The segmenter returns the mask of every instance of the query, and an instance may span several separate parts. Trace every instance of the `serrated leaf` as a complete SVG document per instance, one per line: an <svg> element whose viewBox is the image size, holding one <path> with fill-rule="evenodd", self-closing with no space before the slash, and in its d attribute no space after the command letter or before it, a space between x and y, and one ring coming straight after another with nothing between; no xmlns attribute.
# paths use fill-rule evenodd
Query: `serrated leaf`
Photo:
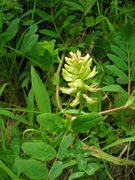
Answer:
<svg viewBox="0 0 135 180"><path fill-rule="evenodd" d="M28 177L34 180L41 180L46 179L48 174L48 170L45 166L44 163L39 162L39 161L31 159L22 159L18 158L15 160L15 164L14 165L18 171L24 174Z"/></svg>
<svg viewBox="0 0 135 180"><path fill-rule="evenodd" d="M100 114L93 112L85 115L81 115L74 120L72 124L72 127L73 131L83 133L85 133L92 128L97 126L97 124L101 122L103 119L103 118Z"/></svg>
<svg viewBox="0 0 135 180"><path fill-rule="evenodd" d="M54 180L62 173L63 169L63 162L59 161L57 161L52 167L51 173L49 179L50 180Z"/></svg>
<svg viewBox="0 0 135 180"><path fill-rule="evenodd" d="M48 94L44 85L42 81L38 75L33 67L31 67L31 73L32 83L32 87L34 94L38 107L40 111L40 112L45 113L49 113L51 112L51 108L50 101L48 95Z"/></svg>
<svg viewBox="0 0 135 180"><path fill-rule="evenodd" d="M34 159L35 159L43 161L49 161L55 158L56 154L56 152L54 148L50 145L47 144L43 142L26 142L22 144L22 148L25 154L26 154L30 156Z"/></svg>
<svg viewBox="0 0 135 180"><path fill-rule="evenodd" d="M51 113L44 113L37 116L37 121L39 122L40 126L49 131L51 131L51 132L60 130L62 127L61 119L55 114Z"/></svg>
<svg viewBox="0 0 135 180"><path fill-rule="evenodd" d="M60 160L63 160L64 158L68 153L67 151L73 139L72 140L72 135L70 134L68 135L67 135L61 143L59 148L58 151L58 156Z"/></svg>

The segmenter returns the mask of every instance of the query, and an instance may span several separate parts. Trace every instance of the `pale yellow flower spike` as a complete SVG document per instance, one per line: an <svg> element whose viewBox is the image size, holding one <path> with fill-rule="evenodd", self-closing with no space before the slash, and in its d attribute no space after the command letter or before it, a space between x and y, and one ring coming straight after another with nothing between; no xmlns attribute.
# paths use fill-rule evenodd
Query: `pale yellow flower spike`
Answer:
<svg viewBox="0 0 135 180"><path fill-rule="evenodd" d="M77 106L80 102L80 96L82 95L83 98L90 104L92 104L96 102L98 100L95 98L88 97L88 95L86 95L87 91L92 93L101 90L98 87L97 83L91 84L90 86L85 83L85 81L93 78L97 74L96 67L95 65L91 71L92 59L89 54L85 54L87 55L83 57L82 58L81 53L78 49L76 53L71 52L69 53L71 57L70 58L66 57L65 56L65 60L67 64L65 64L63 69L62 70L62 74L65 81L69 82L68 84L69 88L60 88L61 92L67 94L71 95L72 94L76 94L75 99L71 102L70 106L75 107L73 106Z"/></svg>

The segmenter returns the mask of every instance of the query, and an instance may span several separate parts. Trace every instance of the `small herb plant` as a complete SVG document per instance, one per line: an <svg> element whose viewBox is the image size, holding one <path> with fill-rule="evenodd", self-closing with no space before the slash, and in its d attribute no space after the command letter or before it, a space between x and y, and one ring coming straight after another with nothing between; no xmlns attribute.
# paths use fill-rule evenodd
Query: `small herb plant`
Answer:
<svg viewBox="0 0 135 180"><path fill-rule="evenodd" d="M14 180L18 179L49 180L61 179L65 180L82 179L134 179L135 175L135 157L134 153L135 131L135 51L134 52L135 43L134 14L135 6L133 1L127 1L113 0L109 1L91 0L66 0L62 1L58 0L52 0L48 1L36 0L32 1L2 0L0 3L0 175L1 179Z"/></svg>

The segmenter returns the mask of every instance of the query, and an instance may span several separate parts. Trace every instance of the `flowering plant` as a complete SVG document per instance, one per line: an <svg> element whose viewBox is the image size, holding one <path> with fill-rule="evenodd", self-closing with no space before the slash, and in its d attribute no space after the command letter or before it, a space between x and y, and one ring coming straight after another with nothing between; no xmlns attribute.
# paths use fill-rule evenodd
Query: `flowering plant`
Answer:
<svg viewBox="0 0 135 180"><path fill-rule="evenodd" d="M66 65L65 63L63 70L62 68L62 73L63 77L68 83L69 88L65 88L65 87L60 88L61 92L67 94L76 94L76 96L74 100L72 101L70 105L73 107L79 104L80 102L80 98L82 97L90 104L92 104L96 102L97 100L96 98L88 97L87 93L88 91L94 93L92 92L96 92L101 89L99 87L98 89L98 84L96 83L89 85L85 82L88 80L93 78L97 74L96 67L95 65L91 71L92 59L89 54L83 57L82 58L81 53L78 49L76 53L74 53L70 52L70 54L71 58L65 57Z"/></svg>

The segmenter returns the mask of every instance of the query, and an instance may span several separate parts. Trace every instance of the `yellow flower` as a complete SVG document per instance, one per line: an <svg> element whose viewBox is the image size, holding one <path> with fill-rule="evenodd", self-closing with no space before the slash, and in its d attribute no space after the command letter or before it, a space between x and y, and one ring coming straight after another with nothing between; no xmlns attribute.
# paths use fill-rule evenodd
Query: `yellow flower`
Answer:
<svg viewBox="0 0 135 180"><path fill-rule="evenodd" d="M78 49L76 53L71 52L69 53L71 57L70 58L66 57L65 56L66 65L65 63L63 70L62 68L62 73L63 77L68 83L69 88L63 88L65 87L60 88L61 92L67 94L76 94L76 96L74 100L72 101L70 105L73 107L79 104L80 102L80 97L82 96L88 103L92 104L96 102L96 98L93 98L89 97L86 95L87 91L90 92L96 92L101 89L99 88L97 83L89 85L86 84L85 81L93 78L97 74L96 67L95 65L91 71L92 59L89 54L83 57L82 58L81 53Z"/></svg>

